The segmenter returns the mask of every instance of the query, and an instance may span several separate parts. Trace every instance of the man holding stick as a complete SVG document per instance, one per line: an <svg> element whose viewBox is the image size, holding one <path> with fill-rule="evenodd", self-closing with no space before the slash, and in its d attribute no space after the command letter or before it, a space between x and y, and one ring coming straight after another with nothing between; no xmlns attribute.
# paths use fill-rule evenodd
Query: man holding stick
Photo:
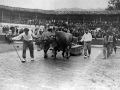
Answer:
<svg viewBox="0 0 120 90"><path fill-rule="evenodd" d="M33 42L33 38L37 38L36 37L32 32L31 30L30 32L28 28L25 28L23 33L20 34L20 35L13 38L11 39L14 40L18 40L22 39L23 41L23 49L22 58L23 56L22 62L25 62L26 60L26 52L27 46L29 48L30 52L31 61L34 61L34 49Z"/></svg>

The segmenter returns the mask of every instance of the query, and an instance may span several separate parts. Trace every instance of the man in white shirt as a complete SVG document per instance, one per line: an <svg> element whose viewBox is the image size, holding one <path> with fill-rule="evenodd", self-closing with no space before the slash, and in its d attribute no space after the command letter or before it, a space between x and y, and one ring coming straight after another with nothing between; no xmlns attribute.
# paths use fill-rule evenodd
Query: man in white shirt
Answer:
<svg viewBox="0 0 120 90"><path fill-rule="evenodd" d="M84 42L84 56L85 54L84 58L87 58L87 56L90 57L91 51L91 47L92 37L91 32L90 34L87 28L85 31L85 33L82 38L81 41L82 42ZM88 52L87 53L87 51L88 51Z"/></svg>
<svg viewBox="0 0 120 90"><path fill-rule="evenodd" d="M33 37L36 38L36 37L32 32L31 30L30 32L28 28L25 28L23 33L20 34L20 35L13 38L11 39L14 40L18 40L22 39L23 41L23 52L22 56L23 58L22 62L25 62L26 60L26 51L27 47L28 47L30 51L31 61L34 61L34 52L33 41Z"/></svg>

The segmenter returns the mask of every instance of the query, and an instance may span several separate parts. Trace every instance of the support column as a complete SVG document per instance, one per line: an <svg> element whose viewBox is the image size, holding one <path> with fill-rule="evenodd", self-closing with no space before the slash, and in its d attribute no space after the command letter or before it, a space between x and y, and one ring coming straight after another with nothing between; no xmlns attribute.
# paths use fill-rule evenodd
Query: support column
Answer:
<svg viewBox="0 0 120 90"><path fill-rule="evenodd" d="M37 15L36 13L35 20L35 28L37 25Z"/></svg>
<svg viewBox="0 0 120 90"><path fill-rule="evenodd" d="M69 20L69 16L67 16L67 23Z"/></svg>
<svg viewBox="0 0 120 90"><path fill-rule="evenodd" d="M85 15L83 18L83 25L85 22Z"/></svg>
<svg viewBox="0 0 120 90"><path fill-rule="evenodd" d="M54 20L52 15L52 22Z"/></svg>
<svg viewBox="0 0 120 90"><path fill-rule="evenodd" d="M19 22L21 25L21 16L19 11Z"/></svg>
<svg viewBox="0 0 120 90"><path fill-rule="evenodd" d="M101 19L101 15L100 18L100 23L102 20Z"/></svg>
<svg viewBox="0 0 120 90"><path fill-rule="evenodd" d="M119 31L119 16L118 14L117 21L117 25Z"/></svg>
<svg viewBox="0 0 120 90"><path fill-rule="evenodd" d="M2 23L4 18L4 13L2 9L2 18L1 16Z"/></svg>

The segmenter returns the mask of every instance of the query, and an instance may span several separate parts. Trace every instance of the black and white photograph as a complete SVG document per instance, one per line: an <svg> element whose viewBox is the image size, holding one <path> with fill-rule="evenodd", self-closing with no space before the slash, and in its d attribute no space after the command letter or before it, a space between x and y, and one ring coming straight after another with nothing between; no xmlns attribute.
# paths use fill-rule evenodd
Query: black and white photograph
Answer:
<svg viewBox="0 0 120 90"><path fill-rule="evenodd" d="M120 90L120 0L0 0L0 90Z"/></svg>

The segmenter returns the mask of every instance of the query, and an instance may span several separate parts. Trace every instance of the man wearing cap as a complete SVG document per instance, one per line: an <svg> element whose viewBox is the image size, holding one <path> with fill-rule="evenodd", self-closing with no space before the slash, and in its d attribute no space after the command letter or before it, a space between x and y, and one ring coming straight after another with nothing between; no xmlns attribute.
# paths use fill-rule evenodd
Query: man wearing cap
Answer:
<svg viewBox="0 0 120 90"><path fill-rule="evenodd" d="M84 58L90 57L91 51L91 47L92 37L91 32L90 34L87 27L85 30L85 34L83 36L81 40L81 42L84 42L84 56L85 54Z"/></svg>
<svg viewBox="0 0 120 90"><path fill-rule="evenodd" d="M34 51L33 42L33 38L37 38L36 37L32 32L31 30L30 32L28 28L25 28L23 33L20 34L20 35L13 38L11 39L14 40L18 40L22 39L23 41L23 51L22 55L23 59L22 62L25 62L26 60L26 51L27 47L28 47L30 51L31 61L34 61Z"/></svg>

